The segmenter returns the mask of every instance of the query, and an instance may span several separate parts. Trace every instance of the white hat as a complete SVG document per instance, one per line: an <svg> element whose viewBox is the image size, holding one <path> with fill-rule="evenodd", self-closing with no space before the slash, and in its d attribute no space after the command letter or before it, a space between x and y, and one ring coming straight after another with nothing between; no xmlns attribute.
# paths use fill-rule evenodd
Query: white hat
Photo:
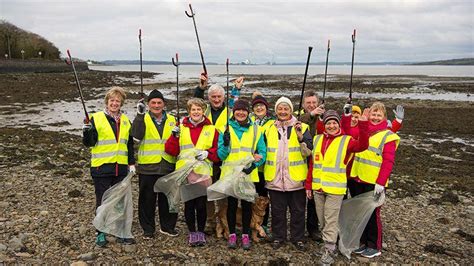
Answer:
<svg viewBox="0 0 474 266"><path fill-rule="evenodd" d="M280 97L277 101L275 105L275 110L276 110L278 105L282 103L284 103L290 106L291 110L292 113L293 111L293 105L291 101L291 100L286 97Z"/></svg>

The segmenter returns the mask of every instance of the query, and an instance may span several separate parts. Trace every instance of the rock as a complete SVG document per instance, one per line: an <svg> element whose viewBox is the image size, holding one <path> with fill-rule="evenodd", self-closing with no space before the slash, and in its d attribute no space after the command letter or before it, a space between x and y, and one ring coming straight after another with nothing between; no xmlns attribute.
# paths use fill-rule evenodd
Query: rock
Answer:
<svg viewBox="0 0 474 266"><path fill-rule="evenodd" d="M24 246L20 238L14 237L9 241L8 245L8 249L13 251L17 251L17 252L21 250Z"/></svg>
<svg viewBox="0 0 474 266"><path fill-rule="evenodd" d="M451 233L455 233L460 229L456 227L452 227L454 228L450 228L449 231Z"/></svg>
<svg viewBox="0 0 474 266"><path fill-rule="evenodd" d="M365 257L360 256L356 258L358 259L360 263L369 263L370 261L370 259L369 258L365 258Z"/></svg>
<svg viewBox="0 0 474 266"><path fill-rule="evenodd" d="M40 211L40 215L42 216L46 216L50 213L48 211L44 210L42 211Z"/></svg>
<svg viewBox="0 0 474 266"><path fill-rule="evenodd" d="M387 243L383 242L382 245L382 249L387 250L388 246Z"/></svg>
<svg viewBox="0 0 474 266"><path fill-rule="evenodd" d="M18 252L20 253L15 253L15 256L25 258L31 257L32 255L28 253L24 252Z"/></svg>
<svg viewBox="0 0 474 266"><path fill-rule="evenodd" d="M445 255L446 254L452 257L461 257L461 254L451 250L446 249L445 251Z"/></svg>
<svg viewBox="0 0 474 266"><path fill-rule="evenodd" d="M122 245L122 249L123 251L128 253L132 253L137 251L137 246L135 245Z"/></svg>
<svg viewBox="0 0 474 266"><path fill-rule="evenodd" d="M78 260L88 261L93 260L96 258L96 254L92 252L90 252L82 254L77 257Z"/></svg>
<svg viewBox="0 0 474 266"><path fill-rule="evenodd" d="M2 244L0 244L0 252L6 251L8 247L6 245Z"/></svg>
<svg viewBox="0 0 474 266"><path fill-rule="evenodd" d="M72 198L75 198L83 196L82 192L76 189L73 190L68 192L68 196Z"/></svg>
<svg viewBox="0 0 474 266"><path fill-rule="evenodd" d="M80 235L84 235L87 231L87 227L83 225L81 225L80 227L79 225L78 231Z"/></svg>
<svg viewBox="0 0 474 266"><path fill-rule="evenodd" d="M87 266L88 264L86 262L82 261L76 261L70 264L72 265L69 266Z"/></svg>
<svg viewBox="0 0 474 266"><path fill-rule="evenodd" d="M0 208L6 208L10 205L9 202L2 202L4 201L0 202Z"/></svg>
<svg viewBox="0 0 474 266"><path fill-rule="evenodd" d="M0 222L3 222L8 221L8 218L4 217L0 217Z"/></svg>

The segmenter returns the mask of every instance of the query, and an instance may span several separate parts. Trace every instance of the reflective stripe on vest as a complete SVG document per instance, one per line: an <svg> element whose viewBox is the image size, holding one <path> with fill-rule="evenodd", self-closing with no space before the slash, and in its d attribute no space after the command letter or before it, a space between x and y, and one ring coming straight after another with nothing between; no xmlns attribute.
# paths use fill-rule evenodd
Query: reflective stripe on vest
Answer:
<svg viewBox="0 0 474 266"><path fill-rule="evenodd" d="M220 134L224 132L226 128L227 124L227 119L226 117L228 113L228 109L226 106L222 111L215 122L212 119L211 108L213 108L209 105L207 105L207 109L206 110L205 115L213 124Z"/></svg>
<svg viewBox="0 0 474 266"><path fill-rule="evenodd" d="M221 174L220 179L224 179L228 175L230 167L240 160L247 157L253 157L253 154L256 149L258 141L262 136L262 128L254 124L247 131L243 132L240 141L232 126L229 129L231 139L230 140L230 146L231 150L229 154L226 159L225 159L221 168ZM259 182L258 170L254 169L250 174L250 178L252 182Z"/></svg>
<svg viewBox="0 0 474 266"><path fill-rule="evenodd" d="M389 130L384 130L379 132L378 132L369 138L369 148L362 152L356 153L351 171L351 177L357 177L361 180L367 183L371 184L375 184L379 174L383 159L382 155L384 146L387 142L395 141L397 149L399 144L400 139L398 135L394 133ZM388 182L384 185L388 187Z"/></svg>
<svg viewBox="0 0 474 266"><path fill-rule="evenodd" d="M321 189L325 192L331 194L342 195L346 193L346 164L344 160L347 152L347 148L350 141L350 136L344 135L334 138L328 147L324 155L321 152L324 139L322 134L314 137L313 146L313 169L312 173L313 177L312 184L312 190L319 190Z"/></svg>
<svg viewBox="0 0 474 266"><path fill-rule="evenodd" d="M117 141L113 130L104 112L97 112L92 115L98 135L98 139L96 145L91 148L91 167L97 167L109 163L128 164L128 148L127 146L131 124L128 118L123 114L121 115L119 133L119 141Z"/></svg>
<svg viewBox="0 0 474 266"><path fill-rule="evenodd" d="M308 169L306 161L303 157L300 150L300 144L297 137L294 127L293 126L290 133L290 137L288 141L288 156L289 174L291 179L295 181L302 181L306 179ZM264 175L266 181L272 181L275 177L276 173L276 169L278 148L279 141L278 130L273 123L265 132L267 143L267 157L264 168ZM307 131L309 127L307 124L302 123L302 131L303 133Z"/></svg>
<svg viewBox="0 0 474 266"><path fill-rule="evenodd" d="M205 151L211 148L213 143L215 131L215 127L212 125L204 125L202 129L197 142L195 146L192 141L189 127L186 127L181 124L180 127L180 136L179 140L180 150L180 154L178 157L176 164L176 170L177 170L184 166L186 162L185 160L179 158L192 157L197 155L201 151ZM209 163L209 168L201 165L193 169L196 173L204 175L212 175L212 162L208 159L205 160Z"/></svg>
<svg viewBox="0 0 474 266"><path fill-rule="evenodd" d="M147 112L144 117L145 130L145 134L143 139L140 143L138 153L138 164L156 164L161 162L162 158L166 160L167 162L172 163L176 163L176 158L170 155L165 152L165 145L166 141L171 135L171 130L175 127L176 123L176 119L170 115L166 115L166 120L163 122L164 124L162 136L160 136L155 124L152 119L151 115Z"/></svg>

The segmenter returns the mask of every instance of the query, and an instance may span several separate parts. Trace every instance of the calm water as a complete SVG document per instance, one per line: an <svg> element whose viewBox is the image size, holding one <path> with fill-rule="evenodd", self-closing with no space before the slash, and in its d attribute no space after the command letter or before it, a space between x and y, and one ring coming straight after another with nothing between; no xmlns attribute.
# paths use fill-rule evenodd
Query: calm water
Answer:
<svg viewBox="0 0 474 266"><path fill-rule="evenodd" d="M458 77L474 77L474 66L417 66L395 65L366 65L362 66L356 65L354 68L354 75L420 75L435 76ZM267 75L304 74L305 66L285 66L255 65L251 66L239 65L232 65L228 67L232 76L244 74L251 75L259 75L257 74ZM155 73L163 73L159 77L159 81L174 81L176 78L176 68L171 65L144 65L142 70ZM191 79L198 78L202 68L200 65L185 65L180 67L180 80L185 81ZM116 71L140 71L140 65L114 65L112 66L89 66L93 70ZM220 82L224 77L217 76L225 74L225 65L209 65L207 67L211 78L216 82ZM350 65L337 65L328 67L328 74L341 74L350 75ZM324 65L310 65L308 72L309 75L315 75L324 74Z"/></svg>

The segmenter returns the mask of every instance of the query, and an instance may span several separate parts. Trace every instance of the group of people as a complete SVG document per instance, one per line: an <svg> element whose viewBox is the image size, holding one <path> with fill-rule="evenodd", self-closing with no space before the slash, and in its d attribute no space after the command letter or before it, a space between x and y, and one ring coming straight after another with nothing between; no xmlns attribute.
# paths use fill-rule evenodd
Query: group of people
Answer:
<svg viewBox="0 0 474 266"><path fill-rule="evenodd" d="M320 234L324 243L321 254L321 263L332 263L336 254L336 244L338 240L338 219L342 201L349 193L352 198L368 191L374 191L374 197L384 193L393 166L399 138L396 132L401 126L404 114L403 107L399 106L394 111L397 119L389 123L384 103L376 102L362 111L359 106L344 104L342 117L336 110L325 110L315 91L305 91L302 110L295 110L290 99L281 96L274 104L274 116L270 109L270 104L261 93L255 91L250 102L239 97L244 78L237 78L232 88L232 99L226 107L225 89L216 83L208 88L208 78L202 74L193 98L187 101L187 114L179 121L165 110L166 100L158 90L151 91L145 101L137 103L137 114L132 124L120 109L126 98L124 90L118 87L110 88L105 97L105 109L92 115L90 121L86 121L83 127L83 143L91 149L91 174L94 181L97 208L101 203L102 196L106 189L119 182L130 172L138 171L139 185L138 214L144 238L153 238L156 231L155 214L157 201L160 232L169 236L177 236L176 223L178 214L171 212L166 194L154 192L154 184L161 178L183 167L185 154L192 152L197 160L208 162L193 168L193 174L211 174L212 180L206 186L229 177L232 163L251 156L252 160L241 172L255 185L255 195L269 197L270 205L263 220L265 229L271 219L272 247L278 250L287 240L288 212L290 233L289 240L299 250L304 251L305 223L310 237L317 239ZM226 203L229 232L227 247L234 249L240 245L245 251L251 248L250 229L252 202L231 196L215 202L207 200L206 195L184 202L184 215L188 231L188 244L193 247L206 245L205 226L215 227L216 211ZM360 241L360 247L353 252L369 258L380 255L382 248L382 232L379 206L372 215ZM242 215L242 230L239 242L236 232L236 215L240 200ZM106 246L107 242L104 232L97 232L96 245ZM133 143L138 143L137 163L134 156ZM134 239L118 239L124 243L133 243ZM209 103L204 100L206 89Z"/></svg>

